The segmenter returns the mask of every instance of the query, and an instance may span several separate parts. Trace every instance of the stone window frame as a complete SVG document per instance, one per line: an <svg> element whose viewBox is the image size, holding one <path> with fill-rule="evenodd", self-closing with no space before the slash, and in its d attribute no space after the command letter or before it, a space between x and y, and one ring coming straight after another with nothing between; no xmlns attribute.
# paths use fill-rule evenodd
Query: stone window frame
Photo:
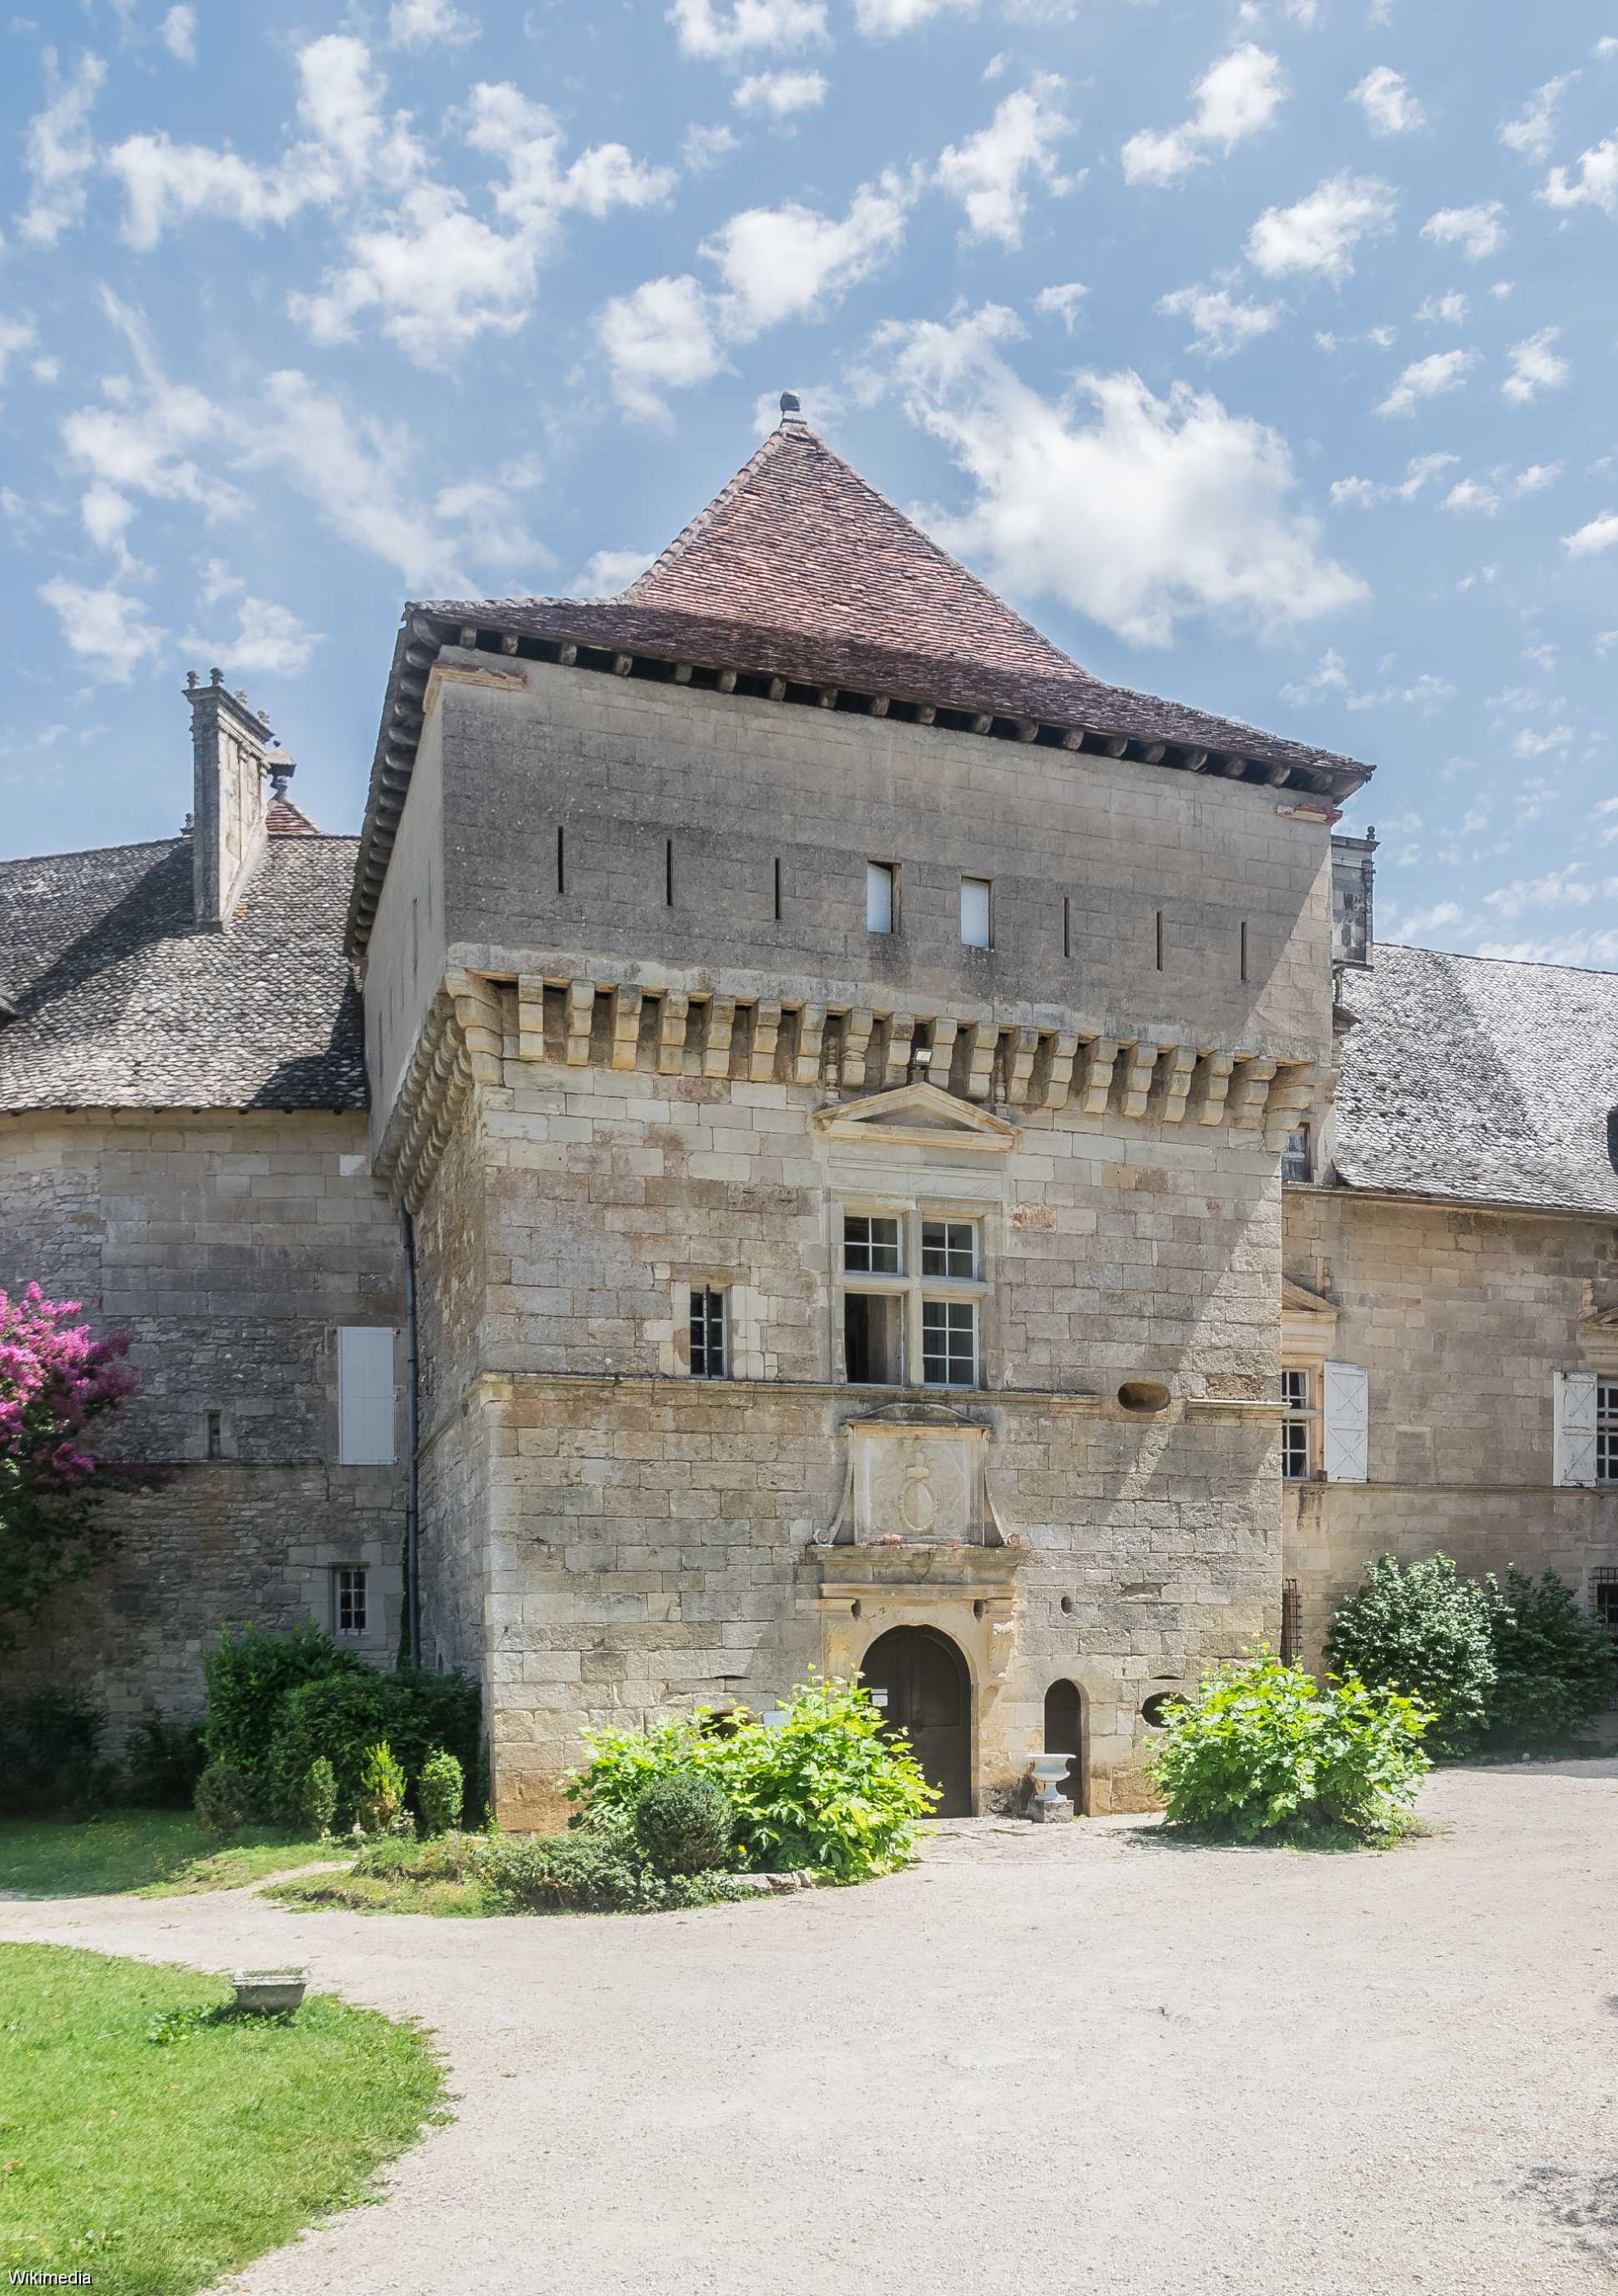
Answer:
<svg viewBox="0 0 1618 2296"><path fill-rule="evenodd" d="M1594 1460L1595 1479L1597 1485L1618 1484L1618 1370L1597 1370L1596 1374L1596 1396Z"/></svg>
<svg viewBox="0 0 1618 2296"><path fill-rule="evenodd" d="M334 1564L330 1569L331 1605L331 1630L335 1640L360 1644L372 1637L371 1599L368 1580L368 1565L361 1563ZM358 1600L358 1624L352 1622L353 1599L357 1593ZM342 1623L345 1596L349 1603L350 1623Z"/></svg>
<svg viewBox="0 0 1618 2296"><path fill-rule="evenodd" d="M732 1300L728 1288L719 1284L692 1283L688 1288L686 1323L688 1365L692 1377L710 1380L728 1379L732 1373L734 1344L731 1328ZM719 1300L718 1366L710 1359L699 1367L696 1361L695 1303L700 1299ZM704 1341L704 1352L712 1358L712 1333ZM712 1319L705 1314L704 1323L710 1324Z"/></svg>
<svg viewBox="0 0 1618 2296"><path fill-rule="evenodd" d="M843 1189L832 1201L833 1338L836 1379L845 1385L922 1392L933 1397L976 1394L989 1387L988 1368L995 1339L993 1313L998 1243L992 1208L982 1200L917 1190L899 1195ZM844 1348L844 1301L849 1292L898 1298L904 1303L901 1332L901 1378L895 1382L854 1382L849 1379ZM973 1302L977 1311L975 1378L971 1387L925 1382L920 1375L924 1362L923 1304L924 1300ZM844 1266L844 1217L896 1218L900 1227L899 1274L850 1273ZM977 1275L971 1278L929 1276L922 1274L922 1227L924 1220L971 1223L977 1235Z"/></svg>
<svg viewBox="0 0 1618 2296"><path fill-rule="evenodd" d="M1322 1410L1319 1397L1320 1371L1312 1362L1285 1361L1282 1372L1282 1393L1286 1410L1282 1431L1282 1480L1294 1484L1318 1480L1321 1454ZM1297 1456L1297 1430L1302 1431L1302 1472L1294 1472L1291 1463ZM1297 1401L1294 1382L1302 1382L1302 1402Z"/></svg>
<svg viewBox="0 0 1618 2296"><path fill-rule="evenodd" d="M764 1300L744 1275L733 1269L696 1267L685 1270L671 1281L671 1315L668 1323L649 1326L649 1336L656 1341L660 1374L689 1379L695 1384L707 1387L766 1378L772 1374L763 1350ZM723 1381L692 1372L689 1323L693 1292L717 1291L725 1297L727 1365Z"/></svg>

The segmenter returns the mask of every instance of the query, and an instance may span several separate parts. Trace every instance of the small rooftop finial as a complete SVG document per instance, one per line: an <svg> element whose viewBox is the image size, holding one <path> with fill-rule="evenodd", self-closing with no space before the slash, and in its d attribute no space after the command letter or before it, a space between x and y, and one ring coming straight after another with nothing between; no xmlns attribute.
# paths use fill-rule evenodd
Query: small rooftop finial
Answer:
<svg viewBox="0 0 1618 2296"><path fill-rule="evenodd" d="M783 422L801 421L801 401L797 393L789 390L780 393L779 403Z"/></svg>

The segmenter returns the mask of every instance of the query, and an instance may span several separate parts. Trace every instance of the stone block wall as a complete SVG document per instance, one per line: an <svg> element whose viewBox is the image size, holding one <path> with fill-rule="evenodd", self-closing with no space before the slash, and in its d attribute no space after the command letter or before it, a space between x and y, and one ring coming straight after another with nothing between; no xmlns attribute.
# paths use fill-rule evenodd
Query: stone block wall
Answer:
<svg viewBox="0 0 1618 2296"><path fill-rule="evenodd" d="M339 1565L368 1569L371 1619L363 1652L390 1661L398 1644L404 1502L402 1406L397 1466L338 1465L336 1328L347 1324L403 1325L403 1265L397 1217L372 1176L363 1115L118 1111L109 1115L41 1115L0 1119L0 1283L15 1290L36 1277L53 1296L78 1298L93 1327L128 1332L142 1395L109 1424L108 1452L176 1463L175 1480L161 1493L109 1501L120 1529L115 1559L94 1579L59 1595L24 1650L5 1661L7 1690L64 1685L90 1693L123 1725L144 1708L193 1715L202 1708L201 1652L225 1622L252 1619L276 1628L306 1617L331 1625L331 1571ZM217 1414L218 1457L209 1457L209 1414Z"/></svg>
<svg viewBox="0 0 1618 2296"><path fill-rule="evenodd" d="M1553 1391L1559 1371L1599 1369L1618 1376L1618 1333L1595 1321L1590 1309L1618 1302L1618 1229L1600 1217L1558 1217L1364 1198L1330 1187L1287 1188L1284 1206L1285 1272L1336 1305L1333 1355L1368 1372L1368 1479L1366 1483L1286 1485L1285 1576L1297 1581L1304 1656L1317 1664L1334 1604L1359 1581L1365 1561L1388 1551L1408 1561L1443 1549L1468 1573L1556 1570L1588 1601L1594 1570L1618 1569L1618 1489L1556 1487Z"/></svg>

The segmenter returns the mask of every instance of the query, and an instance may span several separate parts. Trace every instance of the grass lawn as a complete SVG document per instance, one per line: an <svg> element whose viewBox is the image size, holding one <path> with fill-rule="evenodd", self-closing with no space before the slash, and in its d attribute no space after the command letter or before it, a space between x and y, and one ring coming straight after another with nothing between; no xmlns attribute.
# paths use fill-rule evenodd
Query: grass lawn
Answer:
<svg viewBox="0 0 1618 2296"><path fill-rule="evenodd" d="M441 1916L477 1917L490 1911L480 1884L451 1878L423 1880L408 1877L339 1871L274 1885L266 1895L300 1909L340 1909L365 1912L416 1914Z"/></svg>
<svg viewBox="0 0 1618 2296"><path fill-rule="evenodd" d="M292 1841L267 1828L248 1828L224 1851L187 1811L118 1809L83 1822L34 1818L0 1819L0 1897L48 1898L136 1891L153 1896L235 1887L333 1853L317 1841Z"/></svg>
<svg viewBox="0 0 1618 2296"><path fill-rule="evenodd" d="M417 2029L316 1996L292 2019L207 2018L231 1994L219 1979L57 1947L0 1946L0 2272L86 2273L103 2296L190 2296L330 2211L364 2200L374 2170L411 2145L439 2105L443 2075L436 2054ZM164 2046L148 2037L154 2018L191 2010L203 2020Z"/></svg>

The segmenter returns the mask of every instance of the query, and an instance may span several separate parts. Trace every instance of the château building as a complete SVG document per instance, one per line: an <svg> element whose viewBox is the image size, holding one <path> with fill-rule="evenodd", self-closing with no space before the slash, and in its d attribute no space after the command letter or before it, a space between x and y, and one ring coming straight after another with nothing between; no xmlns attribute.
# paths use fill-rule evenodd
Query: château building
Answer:
<svg viewBox="0 0 1618 2296"><path fill-rule="evenodd" d="M201 1654L226 1620L316 1619L382 1663L401 1650L481 1679L500 1822L546 1826L591 1723L774 1701L812 1671L866 1671L957 1810L1011 1804L1039 1746L1072 1751L1086 1808L1138 1807L1157 1703L1263 1638L1316 1658L1332 1603L1375 1553L1450 1550L1467 1570L1557 1567L1605 1616L1618 1601L1618 977L1376 945L1372 839L1332 833L1367 765L1094 679L994 596L845 465L787 406L780 429L620 597L429 603L405 609L359 839L321 835L287 793L292 762L221 676L191 687L196 809L178 839L0 865L0 1284L35 1279L133 1339L144 1388L119 1440L182 1467L165 1491L122 1501L116 1560L57 1599L14 1676L86 1687L123 1717L201 1705Z"/></svg>

